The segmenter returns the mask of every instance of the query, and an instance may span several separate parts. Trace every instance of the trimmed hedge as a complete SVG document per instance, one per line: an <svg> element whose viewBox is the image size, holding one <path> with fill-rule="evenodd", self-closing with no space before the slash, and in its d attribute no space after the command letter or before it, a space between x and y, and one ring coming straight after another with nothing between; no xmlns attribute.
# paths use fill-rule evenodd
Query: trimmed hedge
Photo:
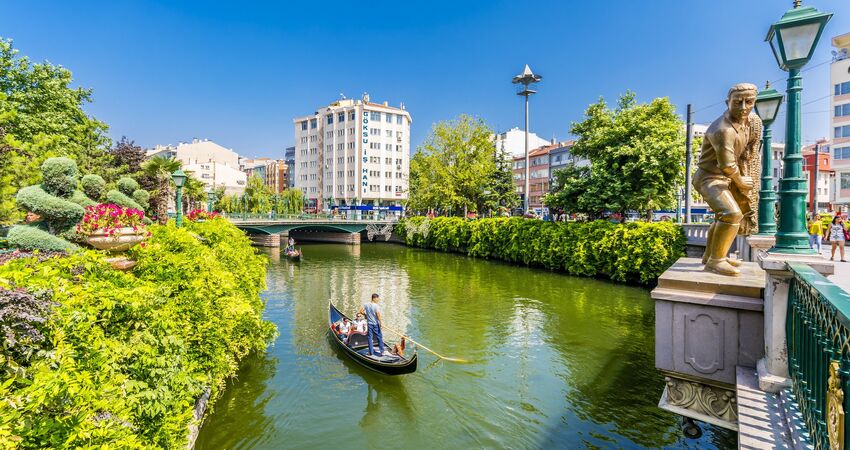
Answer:
<svg viewBox="0 0 850 450"><path fill-rule="evenodd" d="M139 205L143 207L146 212L149 207L150 194L147 190L141 189L137 189L132 192L132 197Z"/></svg>
<svg viewBox="0 0 850 450"><path fill-rule="evenodd" d="M140 187L139 183L135 180L129 177L121 177L117 182L117 189L123 194L128 196L132 196L134 191L138 190Z"/></svg>
<svg viewBox="0 0 850 450"><path fill-rule="evenodd" d="M132 198L117 190L109 190L106 195L106 203L115 204L126 208L130 208L139 210L144 211L144 208L139 204Z"/></svg>
<svg viewBox="0 0 850 450"><path fill-rule="evenodd" d="M102 200L106 184L104 179L100 176L95 174L89 174L82 177L80 183L83 191L87 197L97 202Z"/></svg>
<svg viewBox="0 0 850 450"><path fill-rule="evenodd" d="M265 258L255 253L244 233L225 220L210 220L200 224L190 223L179 229L172 225L151 227L152 237L129 252L138 265L130 272L117 271L107 263L103 252L85 251L39 261L37 257L23 258L0 264L0 289L31 293L47 293L55 308L38 330L45 336L40 342L24 343L13 354L0 345L0 361L12 362L20 370L0 371L0 448L185 448L195 402L207 387L211 389L210 406L225 386L225 381L236 373L241 359L251 352L263 351L275 334L275 326L261 317L265 305L259 293L265 288Z"/></svg>
<svg viewBox="0 0 850 450"><path fill-rule="evenodd" d="M65 157L55 157L47 159L41 166L41 169L43 178L42 185L45 191L53 195L60 197L70 197L76 187L80 175L76 164L73 160Z"/></svg>
<svg viewBox="0 0 850 450"><path fill-rule="evenodd" d="M20 189L16 196L16 201L21 208L39 215L44 220L48 222L57 230L63 230L72 226L81 220L84 214L84 207L68 199L55 196L49 193L39 185L32 185ZM72 189L68 195L72 195L74 191Z"/></svg>
<svg viewBox="0 0 850 450"><path fill-rule="evenodd" d="M10 229L7 236L7 243L10 247L25 250L60 251L72 251L77 249L78 247L67 240L34 226L22 225L17 225Z"/></svg>
<svg viewBox="0 0 850 450"><path fill-rule="evenodd" d="M405 238L406 245L465 253L472 257L492 258L562 271L579 276L603 276L619 282L650 284L680 257L684 256L685 236L682 228L668 222L647 223L641 222L617 224L606 221L582 222L551 222L518 218L499 218L471 220L451 217L440 217L428 220L422 216L403 220L396 228L396 233Z"/></svg>

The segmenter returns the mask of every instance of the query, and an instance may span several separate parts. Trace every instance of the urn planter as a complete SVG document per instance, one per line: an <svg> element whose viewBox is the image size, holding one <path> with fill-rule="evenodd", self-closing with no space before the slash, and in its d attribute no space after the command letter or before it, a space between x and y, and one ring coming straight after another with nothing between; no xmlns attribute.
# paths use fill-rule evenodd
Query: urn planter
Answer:
<svg viewBox="0 0 850 450"><path fill-rule="evenodd" d="M135 230L130 227L116 229L113 235L108 236L103 232L96 232L89 235L87 241L90 245L98 249L117 252L120 251L125 251L146 239L147 234L145 230Z"/></svg>

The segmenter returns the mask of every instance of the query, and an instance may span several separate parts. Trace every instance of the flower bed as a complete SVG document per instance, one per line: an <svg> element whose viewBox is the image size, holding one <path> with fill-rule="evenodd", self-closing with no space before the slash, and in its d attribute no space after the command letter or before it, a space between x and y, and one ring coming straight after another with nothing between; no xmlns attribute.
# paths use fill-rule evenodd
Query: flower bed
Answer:
<svg viewBox="0 0 850 450"><path fill-rule="evenodd" d="M186 216L187 220L192 221L204 220L208 220L220 217L220 215L216 212L208 212L204 210L200 209L192 209Z"/></svg>
<svg viewBox="0 0 850 450"><path fill-rule="evenodd" d="M37 296L31 301L50 306L50 310L17 316L39 319L32 324L44 337L36 342L18 340L14 353L0 345L0 448L185 448L196 399L210 386L212 402L219 395L227 379L235 374L241 359L252 351L263 351L275 332L274 326L261 318L264 304L259 294L265 287L265 258L256 254L244 234L227 221L215 220L177 228L172 225L149 227L152 234L145 247L137 246L128 251L137 264L130 273L113 270L100 252L86 251L39 261L37 256L18 258L0 265L0 295Z"/></svg>

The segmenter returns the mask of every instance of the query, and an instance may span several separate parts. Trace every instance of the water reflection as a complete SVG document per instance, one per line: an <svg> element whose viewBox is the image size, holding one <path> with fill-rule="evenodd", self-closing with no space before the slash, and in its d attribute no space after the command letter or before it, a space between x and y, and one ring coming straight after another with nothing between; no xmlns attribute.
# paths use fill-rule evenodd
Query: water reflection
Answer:
<svg viewBox="0 0 850 450"><path fill-rule="evenodd" d="M375 448L659 448L724 448L735 445L734 434L708 427L701 441L683 441L678 430L677 418L656 408L664 382L653 366L653 307L646 290L454 255L433 253L396 246L363 244L357 256L350 245L305 245L305 259L296 264L284 259L269 268L266 317L278 324L281 335L267 356L259 377L242 373L225 394L202 431L198 448L306 448L331 446L327 436L344 436L345 445ZM326 335L328 299L350 315L374 292L381 293L387 325L404 331L440 353L472 360L472 364L456 364L438 360L420 348L419 371L402 377L386 377L359 366L334 348Z"/></svg>

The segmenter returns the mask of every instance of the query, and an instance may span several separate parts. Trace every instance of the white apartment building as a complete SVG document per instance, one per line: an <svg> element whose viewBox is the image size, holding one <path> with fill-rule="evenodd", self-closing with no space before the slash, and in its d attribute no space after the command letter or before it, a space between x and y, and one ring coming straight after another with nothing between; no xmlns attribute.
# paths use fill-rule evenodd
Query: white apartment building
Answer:
<svg viewBox="0 0 850 450"><path fill-rule="evenodd" d="M525 156L525 132L517 127L513 127L508 131L496 134L493 138L497 149L505 151L508 157L512 160L517 157ZM541 138L534 133L529 132L529 152L538 148L550 145L552 142Z"/></svg>
<svg viewBox="0 0 850 450"><path fill-rule="evenodd" d="M176 145L158 145L146 152L146 158L161 157L172 157L182 163L184 172L193 176L206 184L208 188L224 186L227 194L239 194L243 192L247 181L247 175L240 170L239 155L233 151L206 139L193 139L193 142L181 142Z"/></svg>
<svg viewBox="0 0 850 450"><path fill-rule="evenodd" d="M390 107L387 102L381 104L369 102L369 95L365 93L362 100L344 99L318 109L314 114L293 119L295 131L295 187L303 191L310 205L315 205L317 211L328 210L332 206L350 207L360 205L400 209L402 201L408 198L410 152L410 133L411 117L402 104L400 108Z"/></svg>
<svg viewBox="0 0 850 450"><path fill-rule="evenodd" d="M830 122L831 128L831 165L834 172L831 201L835 209L847 212L850 201L850 32L832 38L832 44L835 48L830 70L830 79L832 90L830 105L833 112Z"/></svg>

